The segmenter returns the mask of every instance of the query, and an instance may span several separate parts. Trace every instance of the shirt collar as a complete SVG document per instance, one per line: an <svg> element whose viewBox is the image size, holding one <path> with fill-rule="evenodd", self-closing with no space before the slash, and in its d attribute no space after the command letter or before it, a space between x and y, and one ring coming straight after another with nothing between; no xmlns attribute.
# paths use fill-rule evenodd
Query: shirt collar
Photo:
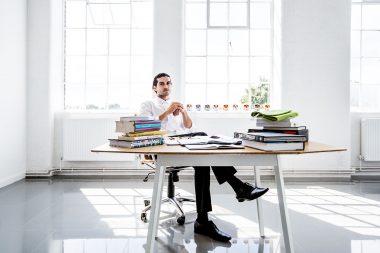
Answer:
<svg viewBox="0 0 380 253"><path fill-rule="evenodd" d="M161 98L157 96L156 95L156 100L158 103L159 104L168 104L172 101L171 100L170 98L166 100L164 100Z"/></svg>

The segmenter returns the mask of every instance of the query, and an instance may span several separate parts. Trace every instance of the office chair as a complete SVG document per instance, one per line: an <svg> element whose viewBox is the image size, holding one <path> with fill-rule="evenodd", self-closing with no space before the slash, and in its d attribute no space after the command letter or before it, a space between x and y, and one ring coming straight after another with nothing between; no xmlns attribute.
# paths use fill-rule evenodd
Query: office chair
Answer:
<svg viewBox="0 0 380 253"><path fill-rule="evenodd" d="M183 166L181 167L167 167L165 172L168 173L167 197L161 200L161 203L169 203L173 205L176 209L176 213L178 217L176 222L182 226L185 222L185 214L180 203L185 202L195 202L195 200L193 199L181 197L179 194L175 194L175 185L174 183L179 181L178 172L189 166ZM151 209L151 200L144 200L145 208L141 212L141 219L143 222L147 222L147 213L145 213ZM146 155L141 159L141 163L146 165L155 170L154 163L154 159L151 155ZM148 182L149 175L156 173L154 172L149 172L143 180L144 182Z"/></svg>

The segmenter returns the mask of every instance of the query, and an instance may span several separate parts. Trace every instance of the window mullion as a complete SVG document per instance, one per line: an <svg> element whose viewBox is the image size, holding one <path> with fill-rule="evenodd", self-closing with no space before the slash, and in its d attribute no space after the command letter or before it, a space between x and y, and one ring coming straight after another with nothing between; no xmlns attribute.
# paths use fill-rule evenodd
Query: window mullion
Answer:
<svg viewBox="0 0 380 253"><path fill-rule="evenodd" d="M362 27L363 19L363 6L361 3L360 8L360 33L359 31L360 38L360 42L359 55L360 59L359 64L359 100L358 98L359 104L359 108L362 108L362 103L363 105L362 98L362 89L363 91L362 82L362 60L363 62L362 53L362 34L363 34L362 30L363 26Z"/></svg>
<svg viewBox="0 0 380 253"><path fill-rule="evenodd" d="M130 21L129 38L129 47L130 45L129 52L129 69L128 92L131 99L132 89L132 37L133 27L134 27L132 23L132 15L133 11L132 2L130 2Z"/></svg>
<svg viewBox="0 0 380 253"><path fill-rule="evenodd" d="M83 93L84 99L83 98L84 104L82 109L86 110L87 100L87 74L88 76L87 69L88 52L87 45L87 38L88 32L87 27L88 23L88 0L86 0L85 20L85 42L84 40L85 46L85 56L84 71L85 75L84 80L84 95Z"/></svg>
<svg viewBox="0 0 380 253"><path fill-rule="evenodd" d="M208 59L209 61L208 52L208 30L206 27L205 31L206 35L206 43L205 47L206 45L205 52L206 50L205 60L206 64L205 69L206 67L205 76L205 91L206 95L205 93L206 102L206 104L208 100L209 102L208 95L209 97L208 87L209 83L208 76Z"/></svg>
<svg viewBox="0 0 380 253"><path fill-rule="evenodd" d="M110 33L110 28L108 27L106 28L107 32L107 66L107 75L106 92L106 100L105 109L108 109L109 107L109 95L110 83L109 85L110 79L110 73L109 75L110 67Z"/></svg>
<svg viewBox="0 0 380 253"><path fill-rule="evenodd" d="M227 101L229 101L229 97L230 79L230 61L231 49L230 32L230 0L228 0L227 15L227 39L228 44L227 59L227 84Z"/></svg>
<svg viewBox="0 0 380 253"><path fill-rule="evenodd" d="M272 0L271 5L271 9L270 16L271 14L270 21L271 22L270 25L271 29L270 36L270 42L271 44L270 49L271 65L270 72L270 76L268 80L269 84L268 87L268 91L269 95L267 97L267 102L270 106L273 96L274 92L271 91L273 91L274 75L274 49L273 51L274 47L274 4Z"/></svg>

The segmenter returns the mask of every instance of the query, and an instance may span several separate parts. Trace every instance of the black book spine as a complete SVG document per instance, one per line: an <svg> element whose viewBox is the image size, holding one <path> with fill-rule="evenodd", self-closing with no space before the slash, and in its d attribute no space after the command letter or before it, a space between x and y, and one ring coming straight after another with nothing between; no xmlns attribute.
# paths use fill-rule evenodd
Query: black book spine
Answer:
<svg viewBox="0 0 380 253"><path fill-rule="evenodd" d="M272 132L288 134L302 135L306 137L306 141L310 140L309 139L309 133L308 129L294 130L286 130L268 129L248 129L248 133L263 132Z"/></svg>

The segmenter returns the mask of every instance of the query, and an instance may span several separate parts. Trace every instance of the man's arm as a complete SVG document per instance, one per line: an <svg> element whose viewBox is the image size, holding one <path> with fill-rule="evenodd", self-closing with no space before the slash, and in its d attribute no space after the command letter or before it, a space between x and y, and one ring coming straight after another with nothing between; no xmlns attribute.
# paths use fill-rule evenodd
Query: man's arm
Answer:
<svg viewBox="0 0 380 253"><path fill-rule="evenodd" d="M163 112L160 116L159 114L159 120L162 121L166 119L170 113L167 112L169 111L167 111Z"/></svg>
<svg viewBox="0 0 380 253"><path fill-rule="evenodd" d="M192 126L192 120L186 110L182 107L181 107L180 111L182 114L184 127L189 128L193 127Z"/></svg>

